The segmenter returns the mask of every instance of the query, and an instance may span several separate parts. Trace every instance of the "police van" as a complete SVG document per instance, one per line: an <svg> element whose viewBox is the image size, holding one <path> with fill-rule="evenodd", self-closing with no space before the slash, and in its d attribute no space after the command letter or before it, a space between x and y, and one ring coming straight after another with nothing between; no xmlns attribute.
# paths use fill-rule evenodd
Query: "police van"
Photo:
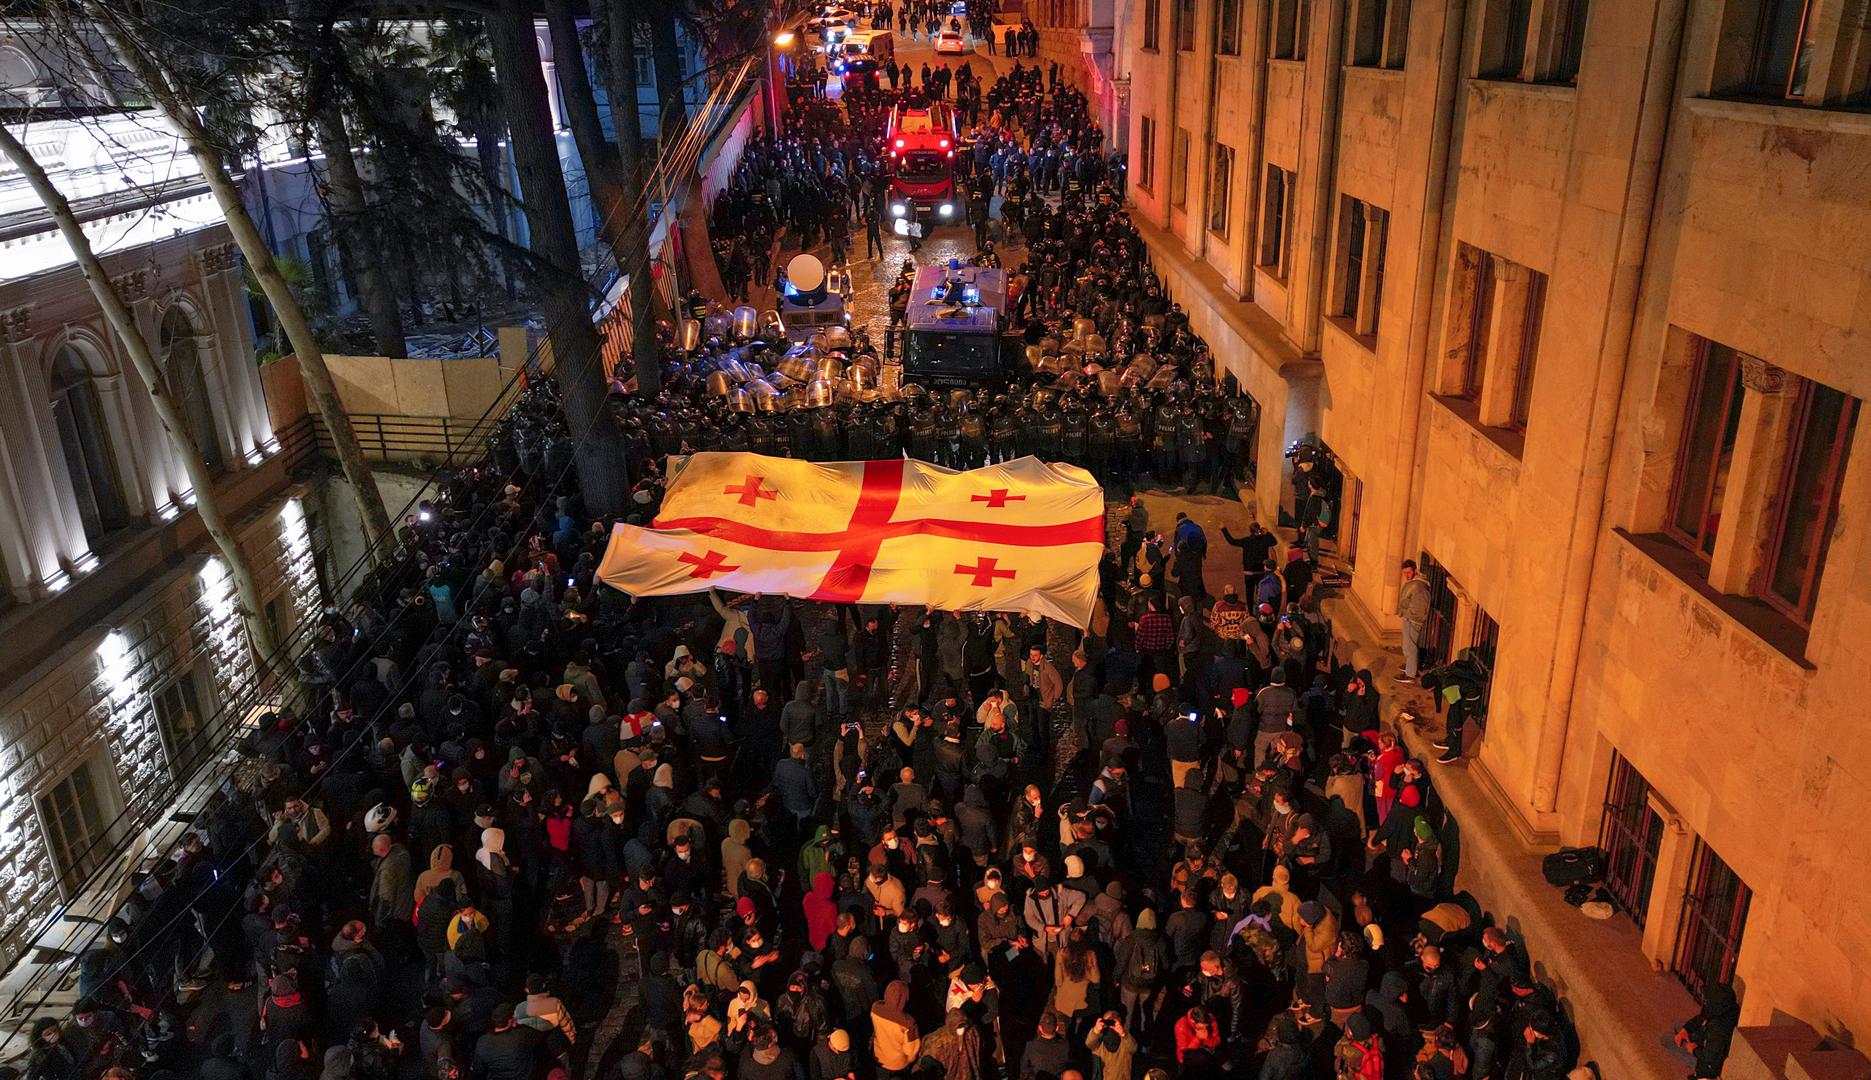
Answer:
<svg viewBox="0 0 1871 1080"><path fill-rule="evenodd" d="M883 30L851 31L842 43L834 68L838 73L855 72L859 73L876 70L886 64L894 65L894 36L891 31Z"/></svg>

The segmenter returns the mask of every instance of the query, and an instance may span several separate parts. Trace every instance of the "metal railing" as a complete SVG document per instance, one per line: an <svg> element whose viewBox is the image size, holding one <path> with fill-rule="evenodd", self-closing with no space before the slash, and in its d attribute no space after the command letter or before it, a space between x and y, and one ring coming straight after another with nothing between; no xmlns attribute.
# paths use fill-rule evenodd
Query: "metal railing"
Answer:
<svg viewBox="0 0 1871 1080"><path fill-rule="evenodd" d="M494 415L471 418L351 413L350 417L359 446L367 459L382 461L400 461L450 459L463 452L474 453L483 448L495 429L498 418ZM315 415L310 416L319 452L330 452L335 444L322 420Z"/></svg>

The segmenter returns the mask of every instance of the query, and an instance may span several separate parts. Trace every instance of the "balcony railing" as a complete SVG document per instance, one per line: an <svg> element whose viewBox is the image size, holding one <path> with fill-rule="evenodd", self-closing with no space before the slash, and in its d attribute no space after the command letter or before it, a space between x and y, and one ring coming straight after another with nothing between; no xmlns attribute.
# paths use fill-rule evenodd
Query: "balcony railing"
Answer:
<svg viewBox="0 0 1871 1080"><path fill-rule="evenodd" d="M386 462L444 462L465 455L475 455L486 446L496 427L497 417L463 418L352 413L350 417L359 446L367 460ZM312 437L305 451L313 449L328 454L333 451L335 444L321 417L312 413L293 426L307 429Z"/></svg>

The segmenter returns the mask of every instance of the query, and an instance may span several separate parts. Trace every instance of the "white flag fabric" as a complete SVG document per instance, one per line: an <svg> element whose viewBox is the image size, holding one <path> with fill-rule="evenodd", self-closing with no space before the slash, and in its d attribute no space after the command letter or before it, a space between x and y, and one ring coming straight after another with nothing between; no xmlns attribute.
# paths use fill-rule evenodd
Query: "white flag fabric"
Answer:
<svg viewBox="0 0 1871 1080"><path fill-rule="evenodd" d="M633 595L674 595L719 588L737 592L781 594L826 602L912 604L957 611L1019 611L1086 627L1095 603L1105 534L1103 491L1085 470L1031 458L961 472L907 459L819 464L745 453L703 452L675 461L660 515L649 529L617 524L598 573L600 580Z"/></svg>

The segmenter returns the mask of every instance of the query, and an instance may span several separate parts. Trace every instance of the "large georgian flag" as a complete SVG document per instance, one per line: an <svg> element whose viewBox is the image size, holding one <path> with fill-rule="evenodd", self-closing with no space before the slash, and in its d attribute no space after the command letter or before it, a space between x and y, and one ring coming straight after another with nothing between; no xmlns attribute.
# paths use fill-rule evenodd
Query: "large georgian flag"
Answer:
<svg viewBox="0 0 1871 1080"><path fill-rule="evenodd" d="M674 460L661 514L650 529L617 524L599 570L599 579L631 595L672 595L718 588L736 592L781 594L828 602L917 604L946 610L1009 610L1050 617L1084 628L1089 621L1099 585L1098 566L1106 537L1102 490L1084 469L1028 458L963 472L905 459L823 464L745 453L705 452Z"/></svg>

